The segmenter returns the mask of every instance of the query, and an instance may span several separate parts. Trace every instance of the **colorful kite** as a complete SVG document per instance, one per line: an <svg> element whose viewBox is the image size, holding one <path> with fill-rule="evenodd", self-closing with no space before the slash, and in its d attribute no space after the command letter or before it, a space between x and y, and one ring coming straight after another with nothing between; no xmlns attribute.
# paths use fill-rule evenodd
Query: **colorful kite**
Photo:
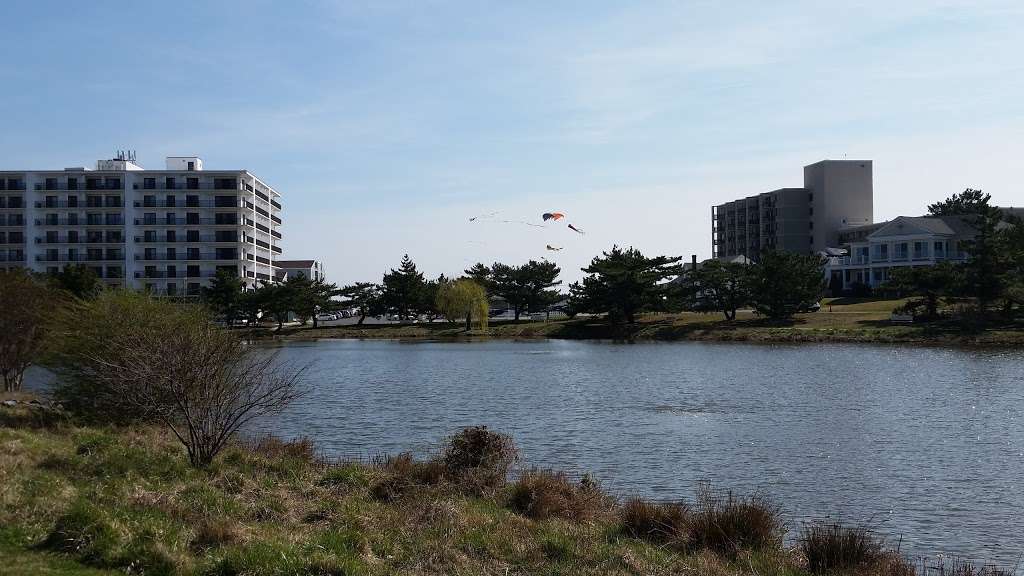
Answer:
<svg viewBox="0 0 1024 576"><path fill-rule="evenodd" d="M571 224L568 224L568 228L580 234L584 234L584 232L580 229L577 228Z"/></svg>
<svg viewBox="0 0 1024 576"><path fill-rule="evenodd" d="M543 213L542 217L544 221L553 220L559 220L564 218L564 214L556 212L552 213Z"/></svg>

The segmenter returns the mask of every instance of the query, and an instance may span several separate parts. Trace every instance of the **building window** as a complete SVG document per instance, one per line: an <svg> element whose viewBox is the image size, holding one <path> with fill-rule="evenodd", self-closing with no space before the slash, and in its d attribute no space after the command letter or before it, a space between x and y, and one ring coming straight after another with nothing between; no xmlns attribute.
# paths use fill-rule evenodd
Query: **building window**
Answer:
<svg viewBox="0 0 1024 576"><path fill-rule="evenodd" d="M187 183L187 189L193 189L191 190L199 189L199 179L190 177L191 178L187 178L186 185Z"/></svg>
<svg viewBox="0 0 1024 576"><path fill-rule="evenodd" d="M156 187L155 178L144 178L144 182L143 187L145 189L155 189Z"/></svg>
<svg viewBox="0 0 1024 576"><path fill-rule="evenodd" d="M45 190L54 190L58 189L57 178L45 178Z"/></svg>
<svg viewBox="0 0 1024 576"><path fill-rule="evenodd" d="M77 190L78 188L77 183L78 185L77 178L71 178L69 177L67 181L67 189L70 190Z"/></svg>
<svg viewBox="0 0 1024 576"><path fill-rule="evenodd" d="M175 189L176 187L175 178L173 177L166 177L165 180L165 189Z"/></svg>

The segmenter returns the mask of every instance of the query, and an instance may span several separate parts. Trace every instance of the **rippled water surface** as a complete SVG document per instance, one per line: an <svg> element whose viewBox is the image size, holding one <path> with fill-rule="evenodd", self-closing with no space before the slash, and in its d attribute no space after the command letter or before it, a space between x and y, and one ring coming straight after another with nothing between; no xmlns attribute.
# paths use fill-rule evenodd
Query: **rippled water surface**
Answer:
<svg viewBox="0 0 1024 576"><path fill-rule="evenodd" d="M329 454L349 456L402 451L429 452L443 436L465 425L483 424L513 434L528 464L593 474L616 494L636 493L658 498L689 498L700 481L743 491L763 490L782 504L795 528L808 518L830 517L871 522L915 554L953 553L983 560L1014 564L1024 548L1024 353L848 345L771 346L703 343L623 344L564 341L428 343L374 341L324 341L281 346L282 358L313 364L306 376L314 391L282 416L260 423L260 429L288 436L311 435Z"/></svg>

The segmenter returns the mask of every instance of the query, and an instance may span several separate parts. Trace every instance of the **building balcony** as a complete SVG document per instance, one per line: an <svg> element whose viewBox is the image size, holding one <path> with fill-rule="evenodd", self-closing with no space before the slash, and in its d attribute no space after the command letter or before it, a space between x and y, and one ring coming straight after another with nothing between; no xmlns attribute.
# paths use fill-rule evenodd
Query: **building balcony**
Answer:
<svg viewBox="0 0 1024 576"><path fill-rule="evenodd" d="M94 226L124 226L124 218L119 218L99 219L83 219L79 218L75 219L66 218L42 219L35 219L36 226Z"/></svg>
<svg viewBox="0 0 1024 576"><path fill-rule="evenodd" d="M81 238L69 239L67 236L55 238L45 238L35 237L35 243L38 244L50 245L55 244L120 244L126 243L124 238L101 238L97 239L93 238Z"/></svg>
<svg viewBox="0 0 1024 576"><path fill-rule="evenodd" d="M195 200L179 199L172 202L166 200L154 201L134 201L133 204L135 208L152 208L156 209L167 208L227 208L236 209L245 207L241 201L234 202L220 201L212 199L203 199Z"/></svg>
<svg viewBox="0 0 1024 576"><path fill-rule="evenodd" d="M36 262L95 262L99 263L108 262L123 262L125 255L71 255L64 254L55 256L47 255L36 255Z"/></svg>
<svg viewBox="0 0 1024 576"><path fill-rule="evenodd" d="M137 243L173 243L177 244L200 243L215 243L232 244L242 242L241 238L219 239L215 236L210 236L207 235L203 236L189 238L187 236L179 238L169 239L165 236L150 237L140 236L135 236L133 240Z"/></svg>
<svg viewBox="0 0 1024 576"><path fill-rule="evenodd" d="M225 221L212 218L136 218L133 223L137 226L197 226L201 225L206 226L239 226L239 221Z"/></svg>
<svg viewBox="0 0 1024 576"><path fill-rule="evenodd" d="M211 252L203 252L198 254L180 253L171 255L167 254L135 254L133 258L137 261L235 261L239 260L238 254L233 255L225 255L219 256L215 253Z"/></svg>
<svg viewBox="0 0 1024 576"><path fill-rule="evenodd" d="M217 274L213 271L173 271L173 272L153 270L154 271L135 271L134 278L155 279L167 278L170 279L203 278L212 278Z"/></svg>

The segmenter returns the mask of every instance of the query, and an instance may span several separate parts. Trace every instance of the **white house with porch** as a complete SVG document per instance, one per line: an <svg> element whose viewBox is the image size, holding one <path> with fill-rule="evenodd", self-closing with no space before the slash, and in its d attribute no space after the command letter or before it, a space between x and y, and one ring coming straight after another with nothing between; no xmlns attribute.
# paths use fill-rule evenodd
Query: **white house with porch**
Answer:
<svg viewBox="0 0 1024 576"><path fill-rule="evenodd" d="M973 238L976 232L965 216L909 217L903 216L887 222L846 229L840 233L840 240L846 250L846 255L829 258L828 269L834 285L841 286L843 290L849 290L860 284L876 288L887 280L894 269L911 266L931 266L943 261L963 262L967 256L963 250L963 243Z"/></svg>

